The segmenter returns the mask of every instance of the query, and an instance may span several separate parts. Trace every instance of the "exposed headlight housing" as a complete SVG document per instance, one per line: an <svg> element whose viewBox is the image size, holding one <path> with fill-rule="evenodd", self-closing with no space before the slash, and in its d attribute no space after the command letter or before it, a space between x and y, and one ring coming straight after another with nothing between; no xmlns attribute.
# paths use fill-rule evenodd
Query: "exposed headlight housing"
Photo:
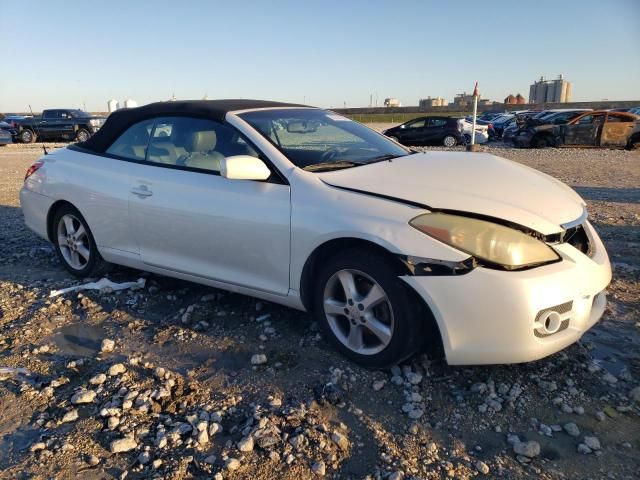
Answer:
<svg viewBox="0 0 640 480"><path fill-rule="evenodd" d="M444 243L473 256L486 266L502 268L508 270L517 270L554 262L560 260L559 256L550 246L528 234L503 225L484 220L463 216L441 213L427 213L410 220L409 224L420 231Z"/></svg>
<svg viewBox="0 0 640 480"><path fill-rule="evenodd" d="M96 126L100 126L102 124L102 120L100 119L90 119L89 122L90 125L96 127Z"/></svg>

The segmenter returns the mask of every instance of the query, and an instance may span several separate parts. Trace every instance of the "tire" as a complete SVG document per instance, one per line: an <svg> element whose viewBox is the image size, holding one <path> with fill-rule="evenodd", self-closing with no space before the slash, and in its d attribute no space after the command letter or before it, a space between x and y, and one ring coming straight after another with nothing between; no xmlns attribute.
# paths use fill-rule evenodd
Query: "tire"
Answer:
<svg viewBox="0 0 640 480"><path fill-rule="evenodd" d="M21 142L26 144L33 143L36 141L37 137L35 133L32 130L28 129L24 129L20 132L19 137Z"/></svg>
<svg viewBox="0 0 640 480"><path fill-rule="evenodd" d="M109 264L103 260L97 249L94 238L84 218L76 208L67 204L57 209L54 215L52 233L55 249L59 259L67 271L79 278L100 276L109 270ZM83 232L78 235L81 226Z"/></svg>
<svg viewBox="0 0 640 480"><path fill-rule="evenodd" d="M415 353L423 344L422 335L423 331L419 305L399 278L402 268L390 259L370 250L350 249L331 257L320 269L314 289L314 315L332 345L345 356L355 362L370 368L382 368L397 364ZM370 294L377 298L370 307L366 307L367 299ZM352 294L345 294L348 289Z"/></svg>
<svg viewBox="0 0 640 480"><path fill-rule="evenodd" d="M546 135L538 135L533 138L531 142L531 146L534 148L543 148L547 147L552 146L552 142L550 138Z"/></svg>
<svg viewBox="0 0 640 480"><path fill-rule="evenodd" d="M91 136L89 132L85 129L79 129L76 134L76 141L80 143L83 142L87 141L90 137Z"/></svg>
<svg viewBox="0 0 640 480"><path fill-rule="evenodd" d="M456 146L458 142L455 136L451 135L448 135L443 138L443 145L450 148Z"/></svg>
<svg viewBox="0 0 640 480"><path fill-rule="evenodd" d="M640 150L640 135L631 138L628 144L627 149L630 150Z"/></svg>

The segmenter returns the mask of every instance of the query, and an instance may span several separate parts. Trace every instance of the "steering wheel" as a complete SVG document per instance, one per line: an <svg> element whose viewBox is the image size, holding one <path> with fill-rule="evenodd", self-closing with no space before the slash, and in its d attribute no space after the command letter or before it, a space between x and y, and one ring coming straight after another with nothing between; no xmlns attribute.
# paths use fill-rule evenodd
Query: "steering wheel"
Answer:
<svg viewBox="0 0 640 480"><path fill-rule="evenodd" d="M337 158L340 153L341 153L339 148L335 147L332 148L324 152L321 156L321 160L324 162L329 162Z"/></svg>

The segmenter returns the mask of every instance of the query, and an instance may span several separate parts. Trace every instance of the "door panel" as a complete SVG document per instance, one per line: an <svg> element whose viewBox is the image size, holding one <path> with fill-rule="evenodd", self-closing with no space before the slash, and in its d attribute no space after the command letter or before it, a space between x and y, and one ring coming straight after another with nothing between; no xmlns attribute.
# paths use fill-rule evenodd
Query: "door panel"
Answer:
<svg viewBox="0 0 640 480"><path fill-rule="evenodd" d="M561 135L564 145L598 146L600 137L605 118L605 114L588 114L580 117L574 122L565 125L561 125Z"/></svg>
<svg viewBox="0 0 640 480"><path fill-rule="evenodd" d="M613 117L612 122L609 117L603 127L600 142L600 146L608 146L625 147L629 140L630 135L636 126L636 123L632 121L620 121L621 117Z"/></svg>
<svg viewBox="0 0 640 480"><path fill-rule="evenodd" d="M404 144L411 145L422 145L425 141L426 123L426 119L420 119L412 122L403 129L401 139Z"/></svg>
<svg viewBox="0 0 640 480"><path fill-rule="evenodd" d="M286 296L289 288L290 226L290 191L288 185L240 180L230 180L214 174L202 173L145 164L132 164L133 171L130 198L130 220L144 263L163 268Z"/></svg>

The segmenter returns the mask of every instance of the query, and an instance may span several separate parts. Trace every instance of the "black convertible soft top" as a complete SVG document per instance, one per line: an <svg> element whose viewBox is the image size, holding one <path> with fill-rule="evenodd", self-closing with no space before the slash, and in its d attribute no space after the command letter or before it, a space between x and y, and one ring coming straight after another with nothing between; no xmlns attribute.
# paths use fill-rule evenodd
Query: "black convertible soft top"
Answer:
<svg viewBox="0 0 640 480"><path fill-rule="evenodd" d="M137 122L150 118L161 116L194 116L223 122L227 112L249 109L280 107L306 107L303 105L261 100L237 99L229 99L227 100L199 100L158 102L135 108L118 110L109 115L102 128L86 141L78 144L82 148L96 152L103 153L124 131Z"/></svg>

